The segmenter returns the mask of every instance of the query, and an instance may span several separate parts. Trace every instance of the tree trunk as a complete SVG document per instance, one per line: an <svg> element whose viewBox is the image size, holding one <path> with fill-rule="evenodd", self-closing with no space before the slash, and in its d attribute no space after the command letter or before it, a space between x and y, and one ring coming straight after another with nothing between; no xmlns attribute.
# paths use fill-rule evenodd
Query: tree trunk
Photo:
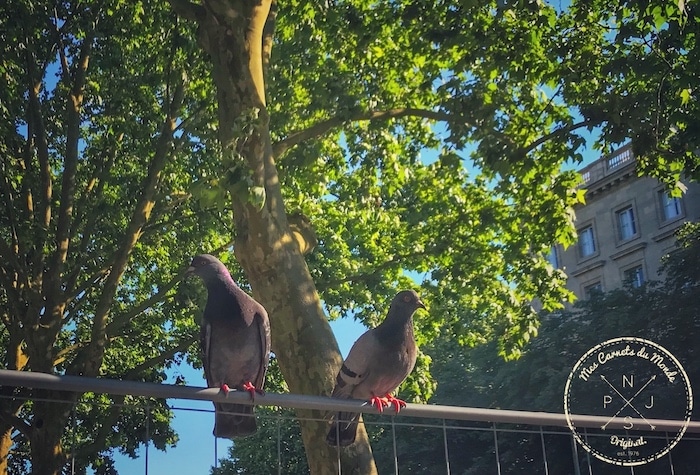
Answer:
<svg viewBox="0 0 700 475"><path fill-rule="evenodd" d="M329 396L342 361L337 344L322 308L316 288L301 251L291 234L283 202L279 179L272 152L265 101L263 41L271 5L271 1L254 2L210 1L200 7L171 0L171 4L181 15L198 20L201 44L211 57L218 98L220 137L224 157L243 156L246 162L241 164L252 171L253 186L265 188L265 200L261 207L253 205L251 190L233 193L234 218L236 226L235 253L251 284L254 295L267 309L271 319L272 347L291 393ZM324 441L330 425L322 419L328 415L319 411L298 411L308 463L312 474L324 475L338 472L337 452ZM364 427L360 426L356 444L340 452L343 473L374 474L376 469ZM259 119L254 123L251 134L239 142L240 126L236 127L236 119L253 110L259 111Z"/></svg>
<svg viewBox="0 0 700 475"><path fill-rule="evenodd" d="M35 401L34 406L30 438L32 475L60 475L66 460L61 440L64 431L69 419L72 406L68 403L41 401ZM42 399L62 401L66 399L65 394L52 392L48 394L38 396Z"/></svg>
<svg viewBox="0 0 700 475"><path fill-rule="evenodd" d="M11 398L14 392L14 388L4 387L0 389L0 421L0 475L6 475L8 472L8 460L10 451L13 445L12 437L13 429L23 429L14 426L15 424L24 422L14 420L22 408L24 400ZM20 333L19 328L15 328L8 332L10 340L6 350L6 362L5 366L7 369L20 371L26 368L28 361L28 357L23 349L23 340L19 337Z"/></svg>
<svg viewBox="0 0 700 475"><path fill-rule="evenodd" d="M10 451L13 445L12 436L14 429L24 429L24 427L15 427L15 425L24 424L23 421L14 420L22 406L22 402L12 399L8 399L11 397L12 389L7 392L4 388L0 391L0 395L9 398L0 402L0 475L7 475L9 466L8 466Z"/></svg>
<svg viewBox="0 0 700 475"><path fill-rule="evenodd" d="M7 424L1 422L0 427L0 475L6 475L8 472L8 461L9 453L13 443L11 437L13 428Z"/></svg>

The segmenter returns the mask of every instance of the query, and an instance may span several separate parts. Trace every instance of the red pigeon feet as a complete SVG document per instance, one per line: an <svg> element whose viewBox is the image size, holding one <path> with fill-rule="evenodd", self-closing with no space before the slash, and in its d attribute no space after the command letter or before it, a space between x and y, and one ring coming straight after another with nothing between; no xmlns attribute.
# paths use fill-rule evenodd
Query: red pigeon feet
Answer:
<svg viewBox="0 0 700 475"><path fill-rule="evenodd" d="M386 398L387 397L383 397L373 396L369 401L371 406L374 406L381 414L383 411L384 407L388 406L388 402Z"/></svg>
<svg viewBox="0 0 700 475"><path fill-rule="evenodd" d="M261 389L256 388L251 382L247 382L243 384L243 390L247 391L250 393L251 399L254 399L256 393L260 394L261 395L265 395L265 392Z"/></svg>
<svg viewBox="0 0 700 475"><path fill-rule="evenodd" d="M229 386L225 383L222 383L220 387L220 389L224 394L226 397L230 391L230 390Z"/></svg>
<svg viewBox="0 0 700 475"><path fill-rule="evenodd" d="M391 394L387 394L384 399L386 400L386 404L387 406L392 405L396 413L399 413L400 409L406 407L406 402L397 398L393 397Z"/></svg>

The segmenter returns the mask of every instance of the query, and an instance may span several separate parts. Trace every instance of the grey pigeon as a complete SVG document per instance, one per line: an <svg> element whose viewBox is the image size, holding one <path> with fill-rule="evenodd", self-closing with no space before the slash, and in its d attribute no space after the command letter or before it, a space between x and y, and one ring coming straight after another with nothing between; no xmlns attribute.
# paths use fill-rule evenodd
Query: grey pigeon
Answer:
<svg viewBox="0 0 700 475"><path fill-rule="evenodd" d="M405 379L413 369L416 359L416 346L414 338L412 317L416 310L425 306L414 290L403 290L394 297L385 320L378 326L365 332L353 345L336 378L336 385L331 396L344 399L350 398L366 400L382 411L385 406L392 405L397 413L406 403L390 395ZM340 412L335 414L326 441L333 446L347 446L355 441L359 413Z"/></svg>
<svg viewBox="0 0 700 475"><path fill-rule="evenodd" d="M206 306L204 310L200 334L200 342L205 373L208 387L217 387L227 394L232 389L249 391L252 399L256 392L262 393L270 354L270 327L267 313L263 306L242 290L234 281L223 263L213 255L204 254L194 257L186 274L199 276L206 286L208 293ZM256 431L257 427L252 405L215 403L215 423L214 432L215 437L230 438L249 435Z"/></svg>

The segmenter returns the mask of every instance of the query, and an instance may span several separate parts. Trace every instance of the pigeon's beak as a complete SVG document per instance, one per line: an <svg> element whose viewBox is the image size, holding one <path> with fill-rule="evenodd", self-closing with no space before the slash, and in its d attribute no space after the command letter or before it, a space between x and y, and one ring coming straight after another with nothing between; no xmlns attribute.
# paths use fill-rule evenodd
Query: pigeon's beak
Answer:
<svg viewBox="0 0 700 475"><path fill-rule="evenodd" d="M195 267L193 266L189 266L187 270L185 272L185 277L187 277L193 274L195 270Z"/></svg>
<svg viewBox="0 0 700 475"><path fill-rule="evenodd" d="M420 300L417 301L417 306L427 311L427 308L425 304Z"/></svg>

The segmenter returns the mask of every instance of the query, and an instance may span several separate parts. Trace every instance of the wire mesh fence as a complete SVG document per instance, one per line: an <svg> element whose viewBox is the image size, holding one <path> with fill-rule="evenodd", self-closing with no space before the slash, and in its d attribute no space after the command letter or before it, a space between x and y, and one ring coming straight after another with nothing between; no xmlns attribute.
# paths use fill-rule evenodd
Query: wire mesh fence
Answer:
<svg viewBox="0 0 700 475"><path fill-rule="evenodd" d="M563 414L410 404L398 415L387 413L380 415L360 401L340 401L322 397L269 393L256 399L259 430L254 439L234 444L247 445L248 452L256 453L257 467L245 473L278 474L304 473L305 469L297 419L292 409L319 409L325 411L353 410L364 412L364 423L371 440L378 471L382 474L426 474L495 475L518 474L572 475L617 474L691 475L700 472L697 456L700 451L700 423L690 422L683 438L670 452L638 466L619 466L597 459L576 442ZM220 473L236 473L237 464L226 462L231 441L214 438L211 432L213 425L213 409L209 401L224 398L216 389L48 375L0 370L0 386L28 387L52 390L145 396L167 399L169 408L177 419L185 419L187 442L183 437L177 447L163 453L148 443L135 452L136 458L121 464L120 473L152 475L163 473L193 473L164 466L162 456L173 450L182 450L205 461L203 473L208 473L213 466ZM576 416L577 427L581 427L584 438L609 437L597 430L603 418L592 416ZM679 425L679 421L654 421L659 429L653 433L645 433L645 437L667 440ZM148 403L134 402L145 417L146 440L151 440L150 413L153 408ZM68 463L63 473L85 473L76 467L74 454L68 453ZM247 401L248 394L231 393L227 399ZM340 450L336 450L338 473L342 475ZM75 406L80 401L63 402ZM244 458L235 462L246 463Z"/></svg>

